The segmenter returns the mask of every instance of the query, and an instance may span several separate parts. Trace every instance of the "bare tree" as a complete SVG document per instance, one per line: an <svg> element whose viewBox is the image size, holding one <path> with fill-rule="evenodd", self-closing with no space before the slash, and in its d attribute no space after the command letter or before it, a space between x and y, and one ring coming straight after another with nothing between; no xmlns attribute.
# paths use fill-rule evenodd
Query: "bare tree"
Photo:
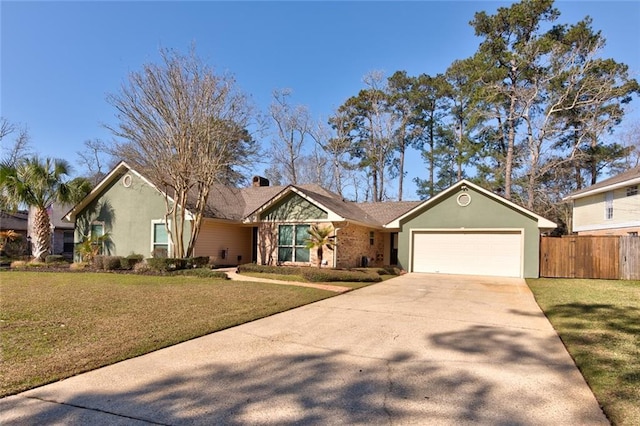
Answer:
<svg viewBox="0 0 640 426"><path fill-rule="evenodd" d="M78 163L84 166L88 174L87 178L91 181L94 186L105 176L105 170L109 168L110 160L106 157L110 151L110 149L106 143L99 139L93 139L84 141L84 150L76 152L79 158Z"/></svg>
<svg viewBox="0 0 640 426"><path fill-rule="evenodd" d="M292 93L291 88L273 91L273 101L269 109L269 114L275 127L274 136L272 142L271 151L272 169L278 169L284 183L296 184L305 182L300 181L299 164L306 148L305 143L310 139L313 126L313 121L306 106L300 105L292 106L288 100Z"/></svg>
<svg viewBox="0 0 640 426"><path fill-rule="evenodd" d="M3 117L0 117L0 141L2 148L2 162L7 165L15 166L19 160L30 156L32 152L30 145L30 135L26 126L21 126L11 122L7 119ZM5 144L5 139L15 133L15 137L12 144L7 148Z"/></svg>
<svg viewBox="0 0 640 426"><path fill-rule="evenodd" d="M200 231L203 215L212 187L215 183L227 183L237 178L237 168L251 163L257 146L246 129L253 116L253 110L246 96L238 90L235 80L229 75L219 74L197 57L193 48L187 55L171 50L161 49L162 62L145 64L141 71L131 73L118 94L109 95L107 101L117 109L118 126L107 126L116 136L124 140L113 147L118 156L141 170L165 192L167 230L172 241L176 257L192 256L195 242ZM185 225L187 220L191 220L190 233L185 247Z"/></svg>

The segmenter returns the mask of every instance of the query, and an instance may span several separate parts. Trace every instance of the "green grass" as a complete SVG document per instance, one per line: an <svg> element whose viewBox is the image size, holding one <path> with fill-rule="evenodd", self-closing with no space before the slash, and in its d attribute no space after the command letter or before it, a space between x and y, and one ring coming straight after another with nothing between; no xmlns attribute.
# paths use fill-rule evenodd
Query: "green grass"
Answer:
<svg viewBox="0 0 640 426"><path fill-rule="evenodd" d="M577 279L538 279L527 281L538 303L560 336L611 422L616 425L640 425L640 281L587 280Z"/></svg>
<svg viewBox="0 0 640 426"><path fill-rule="evenodd" d="M337 293L310 288L260 283L252 283L183 276L154 276L96 273L21 272L0 272L0 324L2 361L0 365L0 396L8 395L217 331L332 296Z"/></svg>
<svg viewBox="0 0 640 426"><path fill-rule="evenodd" d="M243 276L276 280L284 281L301 282L309 282L300 275L296 275L280 274L272 273L250 272L242 272L241 275Z"/></svg>

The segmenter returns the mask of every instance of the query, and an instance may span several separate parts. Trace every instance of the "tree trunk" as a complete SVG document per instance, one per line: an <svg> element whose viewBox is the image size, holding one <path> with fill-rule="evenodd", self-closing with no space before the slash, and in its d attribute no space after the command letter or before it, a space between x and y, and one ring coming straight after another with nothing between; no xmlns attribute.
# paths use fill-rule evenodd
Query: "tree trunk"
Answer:
<svg viewBox="0 0 640 426"><path fill-rule="evenodd" d="M34 260L44 262L47 254L49 254L51 250L51 225L49 216L46 208L42 208L38 207L35 212L34 219L34 227L33 231L35 235L32 235L32 251Z"/></svg>
<svg viewBox="0 0 640 426"><path fill-rule="evenodd" d="M317 248L317 267L321 269L323 257L323 250L322 246L321 246Z"/></svg>

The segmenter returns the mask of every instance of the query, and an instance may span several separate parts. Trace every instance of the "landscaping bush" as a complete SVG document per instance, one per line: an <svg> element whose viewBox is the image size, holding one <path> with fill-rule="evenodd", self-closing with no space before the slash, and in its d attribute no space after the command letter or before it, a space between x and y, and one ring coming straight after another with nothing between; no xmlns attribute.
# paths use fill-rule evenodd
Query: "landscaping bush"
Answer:
<svg viewBox="0 0 640 426"><path fill-rule="evenodd" d="M65 262L65 258L61 255L47 255L45 258L45 263L49 264L54 263L60 263Z"/></svg>
<svg viewBox="0 0 640 426"><path fill-rule="evenodd" d="M185 268L202 268L206 267L209 263L209 257L203 256L199 256L201 257L194 257L185 259L187 263Z"/></svg>
<svg viewBox="0 0 640 426"><path fill-rule="evenodd" d="M143 261L144 260L144 256L139 254L131 254L131 255L121 258L121 263L120 268L124 270L129 270L133 269L135 265Z"/></svg>
<svg viewBox="0 0 640 426"><path fill-rule="evenodd" d="M157 257L153 258L148 258L147 263L151 270L163 272L170 272L178 270L185 269L187 264L187 259L181 258L166 258Z"/></svg>
<svg viewBox="0 0 640 426"><path fill-rule="evenodd" d="M312 268L304 268L302 271L302 276L307 280L311 282L378 282L382 280L379 274L372 272L355 271Z"/></svg>
<svg viewBox="0 0 640 426"><path fill-rule="evenodd" d="M109 271L121 269L121 264L122 258L118 256L104 256L103 259L103 269Z"/></svg>
<svg viewBox="0 0 640 426"><path fill-rule="evenodd" d="M201 278L226 279L224 280L229 279L226 273L222 271L215 271L208 268L197 268L193 269L189 269L179 270L171 273L171 275L189 276L193 276Z"/></svg>
<svg viewBox="0 0 640 426"><path fill-rule="evenodd" d="M88 264L85 262L75 262L70 265L70 270L83 270L87 268Z"/></svg>
<svg viewBox="0 0 640 426"><path fill-rule="evenodd" d="M357 271L367 273L375 273L382 276L385 275L400 275L400 269L392 266L382 266L384 267L370 268L353 268L348 270Z"/></svg>
<svg viewBox="0 0 640 426"><path fill-rule="evenodd" d="M96 269L103 269L103 265L105 256L103 255L97 255L93 257L92 264Z"/></svg>
<svg viewBox="0 0 640 426"><path fill-rule="evenodd" d="M280 266L260 265L251 263L251 264L238 265L238 273L248 272L259 273L266 273L286 275L302 275L302 271L309 268L298 267L288 266Z"/></svg>

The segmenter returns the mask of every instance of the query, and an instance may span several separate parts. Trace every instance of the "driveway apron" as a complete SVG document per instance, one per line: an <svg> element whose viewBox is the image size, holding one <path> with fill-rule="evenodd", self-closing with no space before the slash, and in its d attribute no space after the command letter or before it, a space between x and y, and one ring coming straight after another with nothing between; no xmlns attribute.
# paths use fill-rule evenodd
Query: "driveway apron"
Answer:
<svg viewBox="0 0 640 426"><path fill-rule="evenodd" d="M554 425L563 424L595 425L608 424L592 393L550 324L541 312L523 279L516 279L420 274L410 274L213 334L0 400L0 424L159 424L168 425L251 424L270 425L293 424Z"/></svg>

